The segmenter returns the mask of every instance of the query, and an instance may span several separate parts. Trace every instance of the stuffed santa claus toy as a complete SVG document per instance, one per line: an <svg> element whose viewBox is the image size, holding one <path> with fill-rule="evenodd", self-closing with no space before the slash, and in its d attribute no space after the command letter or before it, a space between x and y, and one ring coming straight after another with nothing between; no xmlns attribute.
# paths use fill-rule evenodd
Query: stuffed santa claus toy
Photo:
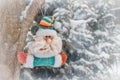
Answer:
<svg viewBox="0 0 120 80"><path fill-rule="evenodd" d="M26 46L28 49L27 53L21 52L19 52L17 56L18 60L23 66L24 67L29 68L33 68L39 66L44 66L57 67L61 67L64 63L65 65L65 63L67 59L67 54L66 56L65 52L62 52L62 42L61 38L57 35L57 32L53 29L53 25L55 22L54 17L48 16L47 16L43 18L40 22L37 27L37 31L34 37L34 41L28 42Z"/></svg>

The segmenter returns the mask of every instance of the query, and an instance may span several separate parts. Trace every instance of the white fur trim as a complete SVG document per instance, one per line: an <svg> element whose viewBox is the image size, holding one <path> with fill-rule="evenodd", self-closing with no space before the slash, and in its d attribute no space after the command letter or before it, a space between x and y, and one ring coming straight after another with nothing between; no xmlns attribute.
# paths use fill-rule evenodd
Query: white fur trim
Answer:
<svg viewBox="0 0 120 80"><path fill-rule="evenodd" d="M57 36L57 32L55 30L45 29L40 29L36 32L36 36L40 37L45 36Z"/></svg>
<svg viewBox="0 0 120 80"><path fill-rule="evenodd" d="M62 58L60 54L55 56L55 60L54 67L60 67L62 64Z"/></svg>
<svg viewBox="0 0 120 80"><path fill-rule="evenodd" d="M35 66L33 65L34 57L31 55L27 55L26 63L22 66L28 68L33 68Z"/></svg>

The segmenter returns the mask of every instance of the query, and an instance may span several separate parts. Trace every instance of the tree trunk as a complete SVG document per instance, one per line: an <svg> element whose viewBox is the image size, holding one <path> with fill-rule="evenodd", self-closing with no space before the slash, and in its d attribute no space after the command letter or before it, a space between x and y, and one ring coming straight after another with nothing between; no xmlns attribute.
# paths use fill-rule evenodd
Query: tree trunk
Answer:
<svg viewBox="0 0 120 80"><path fill-rule="evenodd" d="M28 9L27 8L25 2L25 0L0 0L0 80L19 80L20 70L20 65L18 61L17 60L17 54L19 51L23 51L24 46L27 32L34 19L41 7L44 2L44 0L34 0L30 3L28 4L30 5ZM27 13L25 18L23 18L22 22L20 19L21 13L26 9L27 9Z"/></svg>

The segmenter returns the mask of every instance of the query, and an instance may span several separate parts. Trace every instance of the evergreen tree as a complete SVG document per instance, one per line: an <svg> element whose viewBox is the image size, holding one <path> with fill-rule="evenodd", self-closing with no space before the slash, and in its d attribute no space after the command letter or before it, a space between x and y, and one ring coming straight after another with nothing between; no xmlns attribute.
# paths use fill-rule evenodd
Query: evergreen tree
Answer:
<svg viewBox="0 0 120 80"><path fill-rule="evenodd" d="M97 3L96 0L92 0L80 2L81 1L68 0L68 6L64 7L66 8L59 9L61 8L54 10L56 11L54 15L55 15L58 20L62 20L61 23L61 27L60 33L62 33L63 39L66 41L67 45L66 44L69 58L68 61L68 65L72 67L74 71L75 72L71 75L74 75L73 79L77 77L86 80L90 80L94 78L93 76L96 76L97 73L104 73L102 72L108 69L106 68L110 67L109 63L109 59L111 58L112 51L114 46L113 43L112 37L113 37L112 33L115 27L113 22L114 16L111 14L110 9L110 4L108 4L107 0L99 0ZM68 37L66 37L66 34L68 34ZM60 18L61 17L63 18Z"/></svg>
<svg viewBox="0 0 120 80"><path fill-rule="evenodd" d="M37 76L40 80L45 77L50 79L59 80L70 80L68 79L76 80L80 80L78 79L85 80L96 80L103 79L98 75L103 75L107 73L108 68L111 67L112 62L114 61L113 58L113 54L115 50L115 46L116 46L118 50L118 45L114 44L118 41L112 38L115 38L115 33L117 34L116 29L117 31L116 26L114 22L115 17L111 13L111 5L107 2L110 0L54 0L51 2L46 2L43 7L41 11L38 15L34 21L39 22L43 16L52 15L54 15L56 19L56 22L54 27L63 40L63 50L67 52L68 58L67 63L63 66L60 68L55 69L47 67L41 67L33 70L34 72L33 76Z"/></svg>

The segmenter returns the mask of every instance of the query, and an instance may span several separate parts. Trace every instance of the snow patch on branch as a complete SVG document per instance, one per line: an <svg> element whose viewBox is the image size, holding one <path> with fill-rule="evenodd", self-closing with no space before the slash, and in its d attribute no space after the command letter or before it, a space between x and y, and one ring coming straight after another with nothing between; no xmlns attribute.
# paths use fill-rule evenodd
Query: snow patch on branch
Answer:
<svg viewBox="0 0 120 80"><path fill-rule="evenodd" d="M120 7L115 8L111 9L111 11L116 11L120 10Z"/></svg>
<svg viewBox="0 0 120 80"><path fill-rule="evenodd" d="M21 12L20 21L22 21L26 18L28 9L29 9L33 2L33 0L30 0L30 3L24 8L26 9Z"/></svg>
<svg viewBox="0 0 120 80"><path fill-rule="evenodd" d="M54 0L45 0L45 2L52 2L56 0Z"/></svg>

